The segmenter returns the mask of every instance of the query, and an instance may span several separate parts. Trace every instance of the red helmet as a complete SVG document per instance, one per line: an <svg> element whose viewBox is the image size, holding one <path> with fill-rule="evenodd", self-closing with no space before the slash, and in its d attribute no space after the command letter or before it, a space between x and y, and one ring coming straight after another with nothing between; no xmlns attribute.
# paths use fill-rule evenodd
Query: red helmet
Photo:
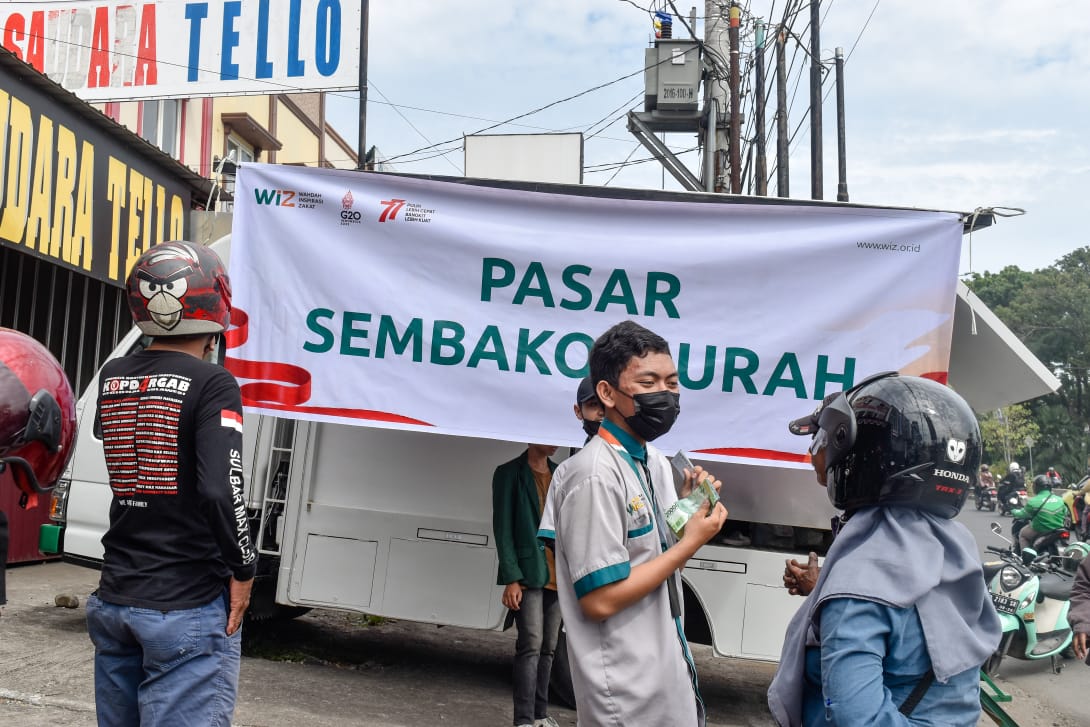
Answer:
<svg viewBox="0 0 1090 727"><path fill-rule="evenodd" d="M55 484L62 473L71 452L76 427L74 398L71 387L61 366L45 347L25 334L0 327L0 470L10 469L15 483L23 493L20 503L24 508L37 506L37 493Z"/></svg>
<svg viewBox="0 0 1090 727"><path fill-rule="evenodd" d="M156 245L144 253L133 266L126 283L129 307L135 322L143 333L152 336L175 336L222 332L227 328L231 306L231 295L228 275L218 255L209 248L199 244L175 240Z"/></svg>

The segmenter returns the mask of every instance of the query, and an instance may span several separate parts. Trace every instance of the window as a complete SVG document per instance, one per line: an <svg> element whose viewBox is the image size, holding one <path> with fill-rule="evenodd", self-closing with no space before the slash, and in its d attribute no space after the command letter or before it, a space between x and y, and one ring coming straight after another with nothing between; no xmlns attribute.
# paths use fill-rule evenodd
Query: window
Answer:
<svg viewBox="0 0 1090 727"><path fill-rule="evenodd" d="M237 138L233 134L227 138L226 149L228 159L234 151L234 161L237 163L254 162L255 157L253 149Z"/></svg>
<svg viewBox="0 0 1090 727"><path fill-rule="evenodd" d="M253 149L233 134L229 134L226 141L226 154L223 160L231 160L221 165L217 164L217 169L222 169L219 181L224 191L233 198L235 190L235 176L238 164L255 161L255 154ZM221 202L217 201L216 209L224 211L233 211L233 203L225 201Z"/></svg>
<svg viewBox="0 0 1090 727"><path fill-rule="evenodd" d="M178 152L180 107L181 101L177 100L165 100L161 101L145 101L141 103L141 136L150 143L154 144L167 154L176 157Z"/></svg>

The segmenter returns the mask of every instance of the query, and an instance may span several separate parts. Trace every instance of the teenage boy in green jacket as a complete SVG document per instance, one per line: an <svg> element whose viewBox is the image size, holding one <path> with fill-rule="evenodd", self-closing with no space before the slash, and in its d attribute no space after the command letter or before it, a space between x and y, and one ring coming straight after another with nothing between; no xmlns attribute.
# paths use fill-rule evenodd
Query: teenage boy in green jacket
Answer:
<svg viewBox="0 0 1090 727"><path fill-rule="evenodd" d="M493 527L499 561L498 584L505 586L501 603L514 612L518 633L514 666L514 726L519 727L559 727L547 714L549 679L561 621L561 614L557 598L555 569L552 552L545 549L536 536L555 465L549 458L558 447L532 443L520 456L496 468L493 479Z"/></svg>

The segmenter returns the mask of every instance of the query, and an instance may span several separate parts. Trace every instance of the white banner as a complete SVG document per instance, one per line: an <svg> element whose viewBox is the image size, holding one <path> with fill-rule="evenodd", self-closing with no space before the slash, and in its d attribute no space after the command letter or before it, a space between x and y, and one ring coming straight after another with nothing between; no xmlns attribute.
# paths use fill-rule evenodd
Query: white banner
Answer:
<svg viewBox="0 0 1090 727"><path fill-rule="evenodd" d="M91 102L245 94L263 94L357 88L358 82L361 5L350 0L239 0L220 2L107 0L99 2L85 0L81 2L0 2L0 36L4 47L79 97Z"/></svg>
<svg viewBox="0 0 1090 727"><path fill-rule="evenodd" d="M571 409L592 341L612 324L631 318L667 339L680 372L682 414L661 445L747 461L804 462L809 441L789 435L786 422L812 410L820 399L875 372L893 370L945 380L949 359L962 224L954 213L822 205L736 204L611 199L520 191L343 171L249 164L238 175L230 267L237 309L228 345L249 409L284 416L531 442L578 445L584 437Z"/></svg>

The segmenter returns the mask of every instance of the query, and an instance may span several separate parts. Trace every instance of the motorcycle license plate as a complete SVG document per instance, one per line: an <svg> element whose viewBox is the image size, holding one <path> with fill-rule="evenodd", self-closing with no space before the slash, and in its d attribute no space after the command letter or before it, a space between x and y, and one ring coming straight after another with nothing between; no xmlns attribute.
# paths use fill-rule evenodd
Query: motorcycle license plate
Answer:
<svg viewBox="0 0 1090 727"><path fill-rule="evenodd" d="M1018 601L1012 598L998 594L992 592L992 597L993 603L998 612L1014 615L1017 611Z"/></svg>

